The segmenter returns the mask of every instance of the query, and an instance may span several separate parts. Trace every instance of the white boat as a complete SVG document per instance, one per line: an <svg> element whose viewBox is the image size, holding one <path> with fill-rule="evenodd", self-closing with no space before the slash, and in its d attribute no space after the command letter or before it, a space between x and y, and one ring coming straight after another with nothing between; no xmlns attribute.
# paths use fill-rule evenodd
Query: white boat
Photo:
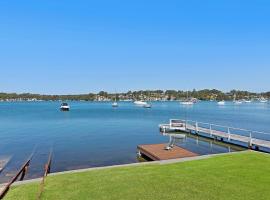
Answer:
<svg viewBox="0 0 270 200"><path fill-rule="evenodd" d="M261 103L267 103L269 101L267 100L260 100Z"/></svg>
<svg viewBox="0 0 270 200"><path fill-rule="evenodd" d="M218 105L225 105L225 101L223 100L221 101L220 102L219 100Z"/></svg>
<svg viewBox="0 0 270 200"><path fill-rule="evenodd" d="M69 111L70 110L70 106L66 103L62 103L60 107L60 110L65 111Z"/></svg>
<svg viewBox="0 0 270 200"><path fill-rule="evenodd" d="M187 92L187 96L185 101L181 101L180 104L185 105L193 105L197 100L195 98L189 99L188 94L188 90Z"/></svg>
<svg viewBox="0 0 270 200"><path fill-rule="evenodd" d="M185 105L193 105L195 103L191 101L182 101L184 102L180 102L180 104Z"/></svg>
<svg viewBox="0 0 270 200"><path fill-rule="evenodd" d="M147 103L143 101L134 101L135 106L136 105L143 106L147 105Z"/></svg>
<svg viewBox="0 0 270 200"><path fill-rule="evenodd" d="M238 100L233 102L236 104L242 104L243 102Z"/></svg>
<svg viewBox="0 0 270 200"><path fill-rule="evenodd" d="M233 103L236 104L242 104L243 102L239 100L236 100L236 94L234 94L234 98Z"/></svg>
<svg viewBox="0 0 270 200"><path fill-rule="evenodd" d="M253 101L249 100L244 100L245 103L251 103Z"/></svg>
<svg viewBox="0 0 270 200"><path fill-rule="evenodd" d="M117 102L113 102L112 105L112 107L118 107L118 103Z"/></svg>
<svg viewBox="0 0 270 200"><path fill-rule="evenodd" d="M262 103L267 103L269 101L263 97L262 97L258 100Z"/></svg>
<svg viewBox="0 0 270 200"><path fill-rule="evenodd" d="M116 94L115 93L115 98L113 104L112 102L112 107L118 107L117 98Z"/></svg>

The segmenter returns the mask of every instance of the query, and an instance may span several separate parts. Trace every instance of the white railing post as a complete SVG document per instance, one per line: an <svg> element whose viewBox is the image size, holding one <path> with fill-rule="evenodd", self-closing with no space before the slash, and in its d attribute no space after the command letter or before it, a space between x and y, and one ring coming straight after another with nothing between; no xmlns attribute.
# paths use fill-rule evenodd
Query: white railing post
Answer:
<svg viewBox="0 0 270 200"><path fill-rule="evenodd" d="M210 123L210 136L212 136L212 125Z"/></svg>
<svg viewBox="0 0 270 200"><path fill-rule="evenodd" d="M231 137L230 130L229 126L228 128L228 141L230 141Z"/></svg>
<svg viewBox="0 0 270 200"><path fill-rule="evenodd" d="M198 133L199 132L198 127L198 122L196 120L196 132Z"/></svg>
<svg viewBox="0 0 270 200"><path fill-rule="evenodd" d="M249 135L250 140L249 142L249 146L251 149L252 145L252 130Z"/></svg>

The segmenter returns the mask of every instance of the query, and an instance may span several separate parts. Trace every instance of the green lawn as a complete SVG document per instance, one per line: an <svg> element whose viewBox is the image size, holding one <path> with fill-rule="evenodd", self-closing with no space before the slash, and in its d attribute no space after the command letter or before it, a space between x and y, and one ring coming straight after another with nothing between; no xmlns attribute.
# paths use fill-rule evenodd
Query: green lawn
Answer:
<svg viewBox="0 0 270 200"><path fill-rule="evenodd" d="M88 199L94 200L113 199L117 200L122 199L128 200L132 199L136 200L140 199L145 200L151 199L155 200L170 199L181 200L185 199L190 200L217 200L221 199L236 200L245 200L249 199L256 200L270 200L270 155L253 152L243 152L229 155L222 155L208 159L185 162L181 163L161 165L156 164L141 166L115 168L68 174L47 177L45 189L42 199L63 200L75 199L73 200ZM30 184L22 186L13 187L9 192L5 199L15 200L18 199L36 199L36 195L38 190L38 184Z"/></svg>

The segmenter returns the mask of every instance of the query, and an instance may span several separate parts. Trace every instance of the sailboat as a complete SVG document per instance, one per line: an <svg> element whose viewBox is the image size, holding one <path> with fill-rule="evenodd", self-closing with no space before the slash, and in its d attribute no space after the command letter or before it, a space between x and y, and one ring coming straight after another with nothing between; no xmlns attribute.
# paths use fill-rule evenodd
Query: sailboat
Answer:
<svg viewBox="0 0 270 200"><path fill-rule="evenodd" d="M149 108L147 109L151 108L152 108L152 107L151 103L147 103L150 101L149 95L149 91L148 94L148 96L147 101L149 101L145 103L147 104L143 105L144 108Z"/></svg>
<svg viewBox="0 0 270 200"><path fill-rule="evenodd" d="M252 101L248 95L248 98L243 100L245 104L246 103L251 103Z"/></svg>
<svg viewBox="0 0 270 200"><path fill-rule="evenodd" d="M216 104L221 105L225 105L225 101L223 100L221 101L220 101Z"/></svg>
<svg viewBox="0 0 270 200"><path fill-rule="evenodd" d="M188 90L187 92L187 97L185 101L183 101L179 102L183 105L193 105L194 103L194 101L189 100L188 97Z"/></svg>
<svg viewBox="0 0 270 200"><path fill-rule="evenodd" d="M234 101L233 99L234 104L242 104L242 101L238 100L236 100L236 94L234 94Z"/></svg>
<svg viewBox="0 0 270 200"><path fill-rule="evenodd" d="M116 100L116 95L115 93L115 98L113 104L112 102L112 107L118 107L118 104Z"/></svg>
<svg viewBox="0 0 270 200"><path fill-rule="evenodd" d="M134 101L134 104L139 106L143 106L147 104L146 102L140 100L138 101Z"/></svg>
<svg viewBox="0 0 270 200"><path fill-rule="evenodd" d="M263 97L262 97L258 100L262 103L267 103L269 101Z"/></svg>

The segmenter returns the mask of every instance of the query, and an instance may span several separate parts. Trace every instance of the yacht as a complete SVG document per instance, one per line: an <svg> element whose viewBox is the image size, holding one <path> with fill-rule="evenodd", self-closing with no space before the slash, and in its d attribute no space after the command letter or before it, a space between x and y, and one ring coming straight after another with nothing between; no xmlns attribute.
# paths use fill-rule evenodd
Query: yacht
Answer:
<svg viewBox="0 0 270 200"><path fill-rule="evenodd" d="M118 107L118 103L116 101L112 103L112 107Z"/></svg>
<svg viewBox="0 0 270 200"><path fill-rule="evenodd" d="M251 103L253 101L249 100L244 100L245 103Z"/></svg>
<svg viewBox="0 0 270 200"><path fill-rule="evenodd" d="M179 102L183 105L193 105L195 103L191 101L182 101L184 102Z"/></svg>
<svg viewBox="0 0 270 200"><path fill-rule="evenodd" d="M116 94L115 97L113 104L112 102L112 107L118 107L117 98Z"/></svg>
<svg viewBox="0 0 270 200"><path fill-rule="evenodd" d="M135 106L136 105L143 106L147 105L147 103L143 101L134 101Z"/></svg>
<svg viewBox="0 0 270 200"><path fill-rule="evenodd" d="M223 100L221 101L220 102L219 100L218 105L225 105L225 101Z"/></svg>
<svg viewBox="0 0 270 200"><path fill-rule="evenodd" d="M262 103L267 103L269 101L263 97L262 97L258 100Z"/></svg>
<svg viewBox="0 0 270 200"><path fill-rule="evenodd" d="M234 98L233 103L236 104L242 104L242 101L238 100L236 100L236 94L234 94Z"/></svg>
<svg viewBox="0 0 270 200"><path fill-rule="evenodd" d="M188 97L188 92L187 90L187 95L186 100L180 102L180 104L185 105L193 105L196 101L195 102L194 98L190 99Z"/></svg>
<svg viewBox="0 0 270 200"><path fill-rule="evenodd" d="M239 100L233 102L236 104L242 104L243 102Z"/></svg>
<svg viewBox="0 0 270 200"><path fill-rule="evenodd" d="M68 103L62 103L60 107L60 110L65 111L69 111L70 109L70 105L69 107Z"/></svg>

